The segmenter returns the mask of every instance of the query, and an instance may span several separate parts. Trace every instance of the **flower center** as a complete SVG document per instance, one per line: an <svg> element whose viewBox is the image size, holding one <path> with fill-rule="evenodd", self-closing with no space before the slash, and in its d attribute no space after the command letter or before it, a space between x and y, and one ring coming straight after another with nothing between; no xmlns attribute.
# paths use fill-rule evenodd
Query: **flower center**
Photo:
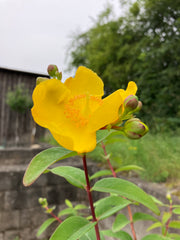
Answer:
<svg viewBox="0 0 180 240"><path fill-rule="evenodd" d="M64 113L66 117L72 121L75 125L77 127L84 127L87 125L92 113L93 112L102 104L102 100L99 98L95 96L90 96L86 94L81 94L83 95L78 95L71 98L68 101L65 105L65 109Z"/></svg>

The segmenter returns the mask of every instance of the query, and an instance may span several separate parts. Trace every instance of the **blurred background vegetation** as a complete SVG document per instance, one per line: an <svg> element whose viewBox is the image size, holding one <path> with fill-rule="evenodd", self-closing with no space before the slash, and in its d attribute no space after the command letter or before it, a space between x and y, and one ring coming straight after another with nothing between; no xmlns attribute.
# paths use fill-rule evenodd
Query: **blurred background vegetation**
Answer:
<svg viewBox="0 0 180 240"><path fill-rule="evenodd" d="M86 32L78 34L74 37L70 50L71 54L71 61L69 65L70 69L76 68L80 65L87 66L96 72L104 81L106 94L121 88L126 88L128 81L135 81L139 89L137 94L143 105L140 115L153 132L172 130L176 131L180 124L180 97L179 93L180 87L180 1L164 0L138 0L129 5L129 1L120 0L127 10L123 17L114 20L112 8L110 6L106 8L98 18L93 27Z"/></svg>

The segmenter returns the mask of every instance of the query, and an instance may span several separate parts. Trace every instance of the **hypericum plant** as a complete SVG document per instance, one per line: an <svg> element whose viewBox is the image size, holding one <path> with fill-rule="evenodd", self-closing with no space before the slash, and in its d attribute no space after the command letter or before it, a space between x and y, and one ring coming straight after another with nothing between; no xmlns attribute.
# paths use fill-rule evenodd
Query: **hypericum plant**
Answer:
<svg viewBox="0 0 180 240"><path fill-rule="evenodd" d="M79 67L74 78L70 77L63 84L60 80L62 75L55 65L51 65L47 68L52 79L42 78L38 78L36 86L33 93L33 103L32 114L35 122L44 127L49 129L56 140L61 146L48 149L40 153L33 158L26 171L23 181L25 186L32 184L41 174L49 172L65 178L70 183L76 187L83 189L87 192L91 212L91 216L83 216L78 210L84 207L80 205L74 206L67 200L66 202L67 208L57 216L53 212L53 208L49 208L46 199L40 199L40 203L52 217L45 222L38 235L53 222L58 220L59 224L49 240L104 240L106 236L114 237L122 240L137 240L136 232L134 226L134 222L138 220L152 220L154 217L141 214L132 216L131 205L139 203L144 205L158 215L160 212L155 201L139 187L130 182L120 178L116 175L120 168L115 171L112 166L103 141L111 135L122 134L132 139L138 139L145 135L148 131L148 127L133 115L142 108L142 104L135 95L137 90L137 85L130 81L126 90L120 89L103 99L103 81L92 71L83 66ZM98 143L101 143L109 166L110 170L101 170L89 176L88 172L86 154L94 149ZM165 216L162 224L163 230L162 235L152 234L146 236L141 240L146 240L153 239L157 240L174 239L178 240L179 235L170 235L168 231L170 224L170 218ZM53 168L48 168L53 164L71 156L78 155L82 157L84 170L69 166L60 166ZM109 229L105 230L99 229L99 222L122 210L123 208L127 208L129 216L129 220L123 214L118 214L115 221ZM94 203L92 196L92 191L104 192L109 195ZM121 229L128 224L131 226L132 237ZM63 222L60 214L69 215ZM92 185L91 179L97 179L102 177ZM176 221L176 229L180 225L180 221ZM152 227L160 227L160 223ZM113 177L106 177L109 175L113 175ZM180 209L175 207L177 212Z"/></svg>

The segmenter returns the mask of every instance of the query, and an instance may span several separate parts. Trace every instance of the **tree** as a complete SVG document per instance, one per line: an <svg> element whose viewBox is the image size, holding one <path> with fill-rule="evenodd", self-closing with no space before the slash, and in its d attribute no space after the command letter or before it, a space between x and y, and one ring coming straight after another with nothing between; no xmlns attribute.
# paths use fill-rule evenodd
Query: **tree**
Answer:
<svg viewBox="0 0 180 240"><path fill-rule="evenodd" d="M108 93L118 88L122 88L126 87L128 81L132 80L138 83L139 89L138 95L144 104L144 113L150 124L154 124L159 119L166 122L179 123L178 118L180 115L180 96L179 98L180 80L180 1L164 0L138 0L130 6L129 10L125 16L118 19L112 19L112 12L110 8L102 13L95 25L86 32L75 37L74 42L75 43L71 49L71 54L72 60L70 64L71 67L77 67L80 65L84 65L92 69L100 75L104 82Z"/></svg>

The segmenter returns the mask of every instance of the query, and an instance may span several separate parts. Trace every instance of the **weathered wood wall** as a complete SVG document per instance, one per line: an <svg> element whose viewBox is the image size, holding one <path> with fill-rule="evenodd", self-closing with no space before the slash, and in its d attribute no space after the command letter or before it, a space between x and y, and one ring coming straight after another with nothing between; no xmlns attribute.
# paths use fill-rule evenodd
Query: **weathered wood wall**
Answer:
<svg viewBox="0 0 180 240"><path fill-rule="evenodd" d="M34 124L31 115L30 110L24 114L19 113L10 109L10 108L6 103L6 96L8 91L15 89L16 86L23 83L26 88L28 89L31 94L35 85L36 78L40 75L32 73L24 72L2 68L0 68L0 146L10 146L19 145L19 146L31 144L31 138ZM37 127L36 135L36 139L43 135L44 129Z"/></svg>

